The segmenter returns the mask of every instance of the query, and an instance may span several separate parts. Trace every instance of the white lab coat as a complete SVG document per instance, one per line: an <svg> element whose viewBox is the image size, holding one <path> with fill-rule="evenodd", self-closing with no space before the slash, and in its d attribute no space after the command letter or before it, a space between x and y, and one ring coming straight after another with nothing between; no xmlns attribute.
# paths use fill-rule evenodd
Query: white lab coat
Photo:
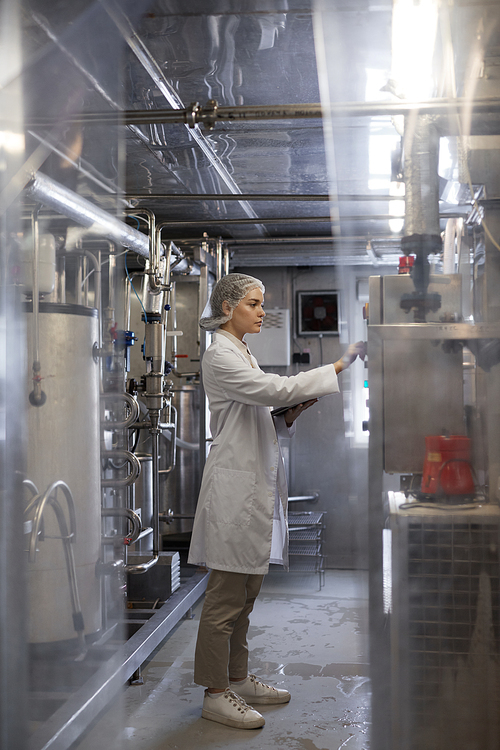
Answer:
<svg viewBox="0 0 500 750"><path fill-rule="evenodd" d="M210 427L213 440L204 470L195 518L188 560L192 564L220 570L250 574L264 574L268 572L271 545L275 496L278 491L286 517L287 489L277 431L269 408L296 404L339 391L336 372L333 364L288 377L263 372L252 357L254 368L236 345L225 336L216 333L203 358L202 371L203 384L208 397L211 415ZM281 421L285 430L284 417L277 417L276 422ZM285 548L283 559L286 565L287 552Z"/></svg>

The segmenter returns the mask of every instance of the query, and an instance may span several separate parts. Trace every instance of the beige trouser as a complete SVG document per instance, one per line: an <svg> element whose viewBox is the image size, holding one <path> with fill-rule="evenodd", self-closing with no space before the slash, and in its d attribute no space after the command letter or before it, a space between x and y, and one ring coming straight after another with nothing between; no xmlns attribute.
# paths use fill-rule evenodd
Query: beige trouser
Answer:
<svg viewBox="0 0 500 750"><path fill-rule="evenodd" d="M245 678L248 673L248 655L247 634L249 623L249 617L261 587L264 576L212 570L209 579L199 626L195 656L194 682L210 688L224 689L229 686L229 677L234 679Z"/></svg>

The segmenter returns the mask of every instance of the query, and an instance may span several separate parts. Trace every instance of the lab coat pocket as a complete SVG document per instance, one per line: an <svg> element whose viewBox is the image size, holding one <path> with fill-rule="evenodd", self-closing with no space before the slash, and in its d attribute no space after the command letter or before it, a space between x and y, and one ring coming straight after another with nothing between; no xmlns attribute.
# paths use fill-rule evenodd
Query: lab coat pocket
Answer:
<svg viewBox="0 0 500 750"><path fill-rule="evenodd" d="M212 489L209 502L211 523L239 526L249 526L256 497L256 476L254 472L236 470L214 467Z"/></svg>

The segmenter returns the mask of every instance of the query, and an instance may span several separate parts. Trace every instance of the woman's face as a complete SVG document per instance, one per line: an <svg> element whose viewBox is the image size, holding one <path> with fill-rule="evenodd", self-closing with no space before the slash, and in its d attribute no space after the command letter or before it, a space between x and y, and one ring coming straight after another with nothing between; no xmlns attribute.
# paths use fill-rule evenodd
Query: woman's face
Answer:
<svg viewBox="0 0 500 750"><path fill-rule="evenodd" d="M261 329L262 323L265 313L263 308L264 302L264 297L262 292L258 287L250 290L233 311L231 320L221 326L221 328L231 333L241 340L246 333L259 333ZM223 308L228 304L224 301Z"/></svg>

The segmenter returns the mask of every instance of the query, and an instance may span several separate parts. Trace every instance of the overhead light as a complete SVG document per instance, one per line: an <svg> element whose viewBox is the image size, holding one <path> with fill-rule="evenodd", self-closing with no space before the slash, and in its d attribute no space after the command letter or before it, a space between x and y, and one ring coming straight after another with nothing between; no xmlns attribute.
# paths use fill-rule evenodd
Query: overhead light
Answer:
<svg viewBox="0 0 500 750"><path fill-rule="evenodd" d="M0 130L0 150L4 150L11 154L18 154L23 153L25 146L24 134L8 131Z"/></svg>
<svg viewBox="0 0 500 750"><path fill-rule="evenodd" d="M392 93L399 97L414 101L425 100L433 97L434 90L433 61L438 20L438 9L436 0L393 0L392 29L392 70L391 75Z"/></svg>

